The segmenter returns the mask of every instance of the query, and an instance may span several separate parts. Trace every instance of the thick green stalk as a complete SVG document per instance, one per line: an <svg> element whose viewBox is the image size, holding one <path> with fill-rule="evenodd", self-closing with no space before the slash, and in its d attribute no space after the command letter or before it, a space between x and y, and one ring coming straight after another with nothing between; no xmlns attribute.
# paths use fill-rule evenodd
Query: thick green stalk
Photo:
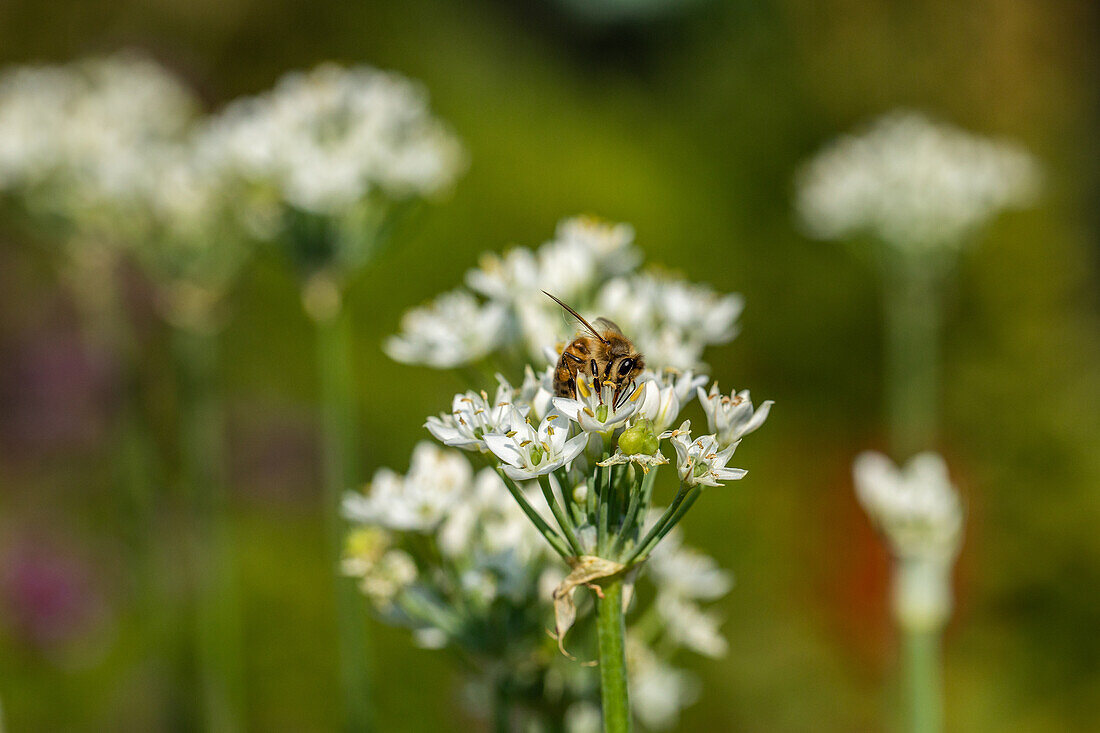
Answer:
<svg viewBox="0 0 1100 733"><path fill-rule="evenodd" d="M616 578L603 586L603 598L597 598L597 627L604 729L605 733L627 733L632 729L624 642L625 626L623 608L623 582L621 578Z"/></svg>
<svg viewBox="0 0 1100 733"><path fill-rule="evenodd" d="M898 460L905 460L914 453L931 447L936 439L939 398L940 271L942 263L925 257L894 255L884 261L884 284L886 403L891 446Z"/></svg>
<svg viewBox="0 0 1100 733"><path fill-rule="evenodd" d="M903 650L904 686L908 721L905 729L910 733L940 733L943 729L943 710L940 647L940 632L934 629L905 631L903 637Z"/></svg>
<svg viewBox="0 0 1100 733"><path fill-rule="evenodd" d="M206 731L222 733L244 730L244 674L242 657L240 604L230 521L228 516L224 466L224 413L217 387L217 338L215 333L177 329L175 333L176 353L181 382L180 421L181 466L184 489L191 500L195 515L190 550L195 570L197 645Z"/></svg>
<svg viewBox="0 0 1100 733"><path fill-rule="evenodd" d="M360 444L355 408L358 403L352 361L353 340L348 313L339 305L334 311L314 320L322 412L321 430L324 516L326 533L327 564L335 583L341 690L343 698L345 730L359 732L373 729L366 629L366 611L363 599L350 578L341 577L338 572L343 543L340 504L344 492L355 487L362 479L358 455Z"/></svg>

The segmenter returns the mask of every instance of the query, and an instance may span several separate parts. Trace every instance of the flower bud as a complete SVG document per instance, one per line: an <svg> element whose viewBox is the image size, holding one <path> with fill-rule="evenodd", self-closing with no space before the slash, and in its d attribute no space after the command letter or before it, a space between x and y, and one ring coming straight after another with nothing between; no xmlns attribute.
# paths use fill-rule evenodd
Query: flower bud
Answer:
<svg viewBox="0 0 1100 733"><path fill-rule="evenodd" d="M658 450L659 442L653 431L653 423L647 419L642 419L627 429L620 435L618 443L619 448L625 455L635 455L639 454L652 455Z"/></svg>

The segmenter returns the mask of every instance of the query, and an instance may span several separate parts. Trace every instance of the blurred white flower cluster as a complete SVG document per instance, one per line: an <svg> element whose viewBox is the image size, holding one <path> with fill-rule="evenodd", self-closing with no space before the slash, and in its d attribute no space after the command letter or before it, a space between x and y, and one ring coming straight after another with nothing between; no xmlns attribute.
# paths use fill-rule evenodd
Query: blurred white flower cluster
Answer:
<svg viewBox="0 0 1100 733"><path fill-rule="evenodd" d="M950 572L962 543L964 512L957 490L951 482L944 459L936 453L926 452L915 456L901 469L888 458L876 452L865 452L856 457L853 468L857 497L873 522L885 536L897 560L894 595L894 611L905 628L935 628L947 620L951 607Z"/></svg>
<svg viewBox="0 0 1100 733"><path fill-rule="evenodd" d="M395 205L434 195L449 186L465 166L465 155L456 138L431 115L424 90L399 75L362 66L346 69L330 64L285 76L271 92L233 102L214 116L202 117L197 99L175 76L149 59L130 53L58 65L13 67L0 73L0 194L16 202L41 225L62 222L68 245L132 252L163 287L168 312L185 320L216 303L246 259L254 239L283 237L295 262L312 270L355 266L381 241Z"/></svg>
<svg viewBox="0 0 1100 733"><path fill-rule="evenodd" d="M132 53L95 57L68 64L12 67L0 73L0 188L51 214L77 220L98 213L101 207L138 206L155 184L160 168L156 163L169 149L183 142L199 110L196 98L181 82L155 62Z"/></svg>
<svg viewBox="0 0 1100 733"><path fill-rule="evenodd" d="M595 678L559 654L545 631L552 615L550 591L565 575L542 535L528 519L495 471L485 467L475 474L464 454L423 441L415 447L406 475L380 468L364 492L350 492L344 500L344 515L351 523L343 563L343 572L358 579L376 614L384 621L411 629L418 644L428 648L448 648L461 654L477 673L474 685L490 688L500 686L533 721L557 723L553 717L568 708L573 730L585 730L585 715L600 698ZM647 576L642 575L635 603L642 606L627 629L630 675L645 693L634 696L635 715L648 730L665 729L675 724L681 709L695 699L697 684L689 674L671 664L682 650L714 657L724 655L727 645L719 630L720 619L704 605L724 596L733 585L729 576L706 554L684 545L676 532L653 554ZM591 633L575 634L588 643L579 654L594 657ZM488 693L471 699L492 699Z"/></svg>
<svg viewBox="0 0 1100 733"><path fill-rule="evenodd" d="M232 102L205 127L200 143L202 152L246 181L260 187L286 205L325 215L340 215L378 194L397 200L432 195L451 185L464 165L465 155L456 137L432 115L424 89L398 74L363 66L346 68L326 63L310 71L286 74L270 92Z"/></svg>
<svg viewBox="0 0 1100 733"><path fill-rule="evenodd" d="M809 234L822 239L846 239L866 234L902 251L916 253L959 248L973 231L1003 210L1026 206L1037 196L1040 174L1035 160L1017 144L980 137L913 112L899 111L882 116L857 133L843 136L820 152L801 169L797 177L796 208Z"/></svg>
<svg viewBox="0 0 1100 733"><path fill-rule="evenodd" d="M735 337L743 300L738 294L722 294L671 275L639 270L642 258L634 243L634 231L629 225L607 223L591 217L577 217L560 221L554 238L534 250L519 246L501 254L488 254L464 276L467 287L481 298L461 289L440 296L440 301L415 309L403 320L401 333L386 342L387 353L397 361L446 368L481 362L496 354L516 365L530 359L540 363L555 361L562 345L577 330L559 307L539 291L548 291L583 312L591 312L615 321L646 356L648 363L659 371L667 367L680 370L698 369L706 346L728 343ZM461 314L452 306L460 303Z"/></svg>
<svg viewBox="0 0 1100 733"><path fill-rule="evenodd" d="M235 101L205 123L195 140L196 155L234 185L240 221L255 237L280 243L293 263L309 274L321 271L339 279L348 270L367 262L382 244L396 209L448 189L466 166L465 152L455 135L431 113L424 88L397 74L363 66L346 68L326 63L310 71L288 73L268 92Z"/></svg>

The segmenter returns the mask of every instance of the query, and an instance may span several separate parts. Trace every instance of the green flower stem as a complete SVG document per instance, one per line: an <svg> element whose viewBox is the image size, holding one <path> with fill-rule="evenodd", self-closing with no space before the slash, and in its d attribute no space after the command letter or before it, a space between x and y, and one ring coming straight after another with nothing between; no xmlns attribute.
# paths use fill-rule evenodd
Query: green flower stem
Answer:
<svg viewBox="0 0 1100 733"><path fill-rule="evenodd" d="M550 477L546 474L538 476L538 482L543 493L544 497L576 557L584 554L581 546L573 530L572 524L555 497L554 493L550 484Z"/></svg>
<svg viewBox="0 0 1100 733"><path fill-rule="evenodd" d="M656 476L656 467L654 467L637 483L630 487L630 498L627 512L611 550L612 556L618 556L628 536L633 530L637 515L643 503L643 497L647 496L652 489L652 484ZM649 484L649 489L644 488Z"/></svg>
<svg viewBox="0 0 1100 733"><path fill-rule="evenodd" d="M603 585L603 598L597 598L597 629L604 729L605 733L628 733L632 727L630 713L624 639L625 627L623 609L623 581L620 576Z"/></svg>
<svg viewBox="0 0 1100 733"><path fill-rule="evenodd" d="M905 630L903 638L904 685L908 720L906 730L910 733L940 733L943 729L943 710L939 629L924 630Z"/></svg>
<svg viewBox="0 0 1100 733"><path fill-rule="evenodd" d="M703 491L703 487L700 485L693 487L666 525L643 551L648 555L659 542L679 523L699 497Z"/></svg>
<svg viewBox="0 0 1100 733"><path fill-rule="evenodd" d="M903 459L934 444L938 417L939 389L939 356L941 276L945 263L926 257L895 255L883 262L884 287L886 402L891 445L898 459Z"/></svg>
<svg viewBox="0 0 1100 733"><path fill-rule="evenodd" d="M599 468L594 472L589 474L586 478L587 487L586 496L586 513L589 524L596 525L598 520L598 494L597 489L599 482Z"/></svg>
<svg viewBox="0 0 1100 733"><path fill-rule="evenodd" d="M597 482L599 486L599 496L598 511L599 515L597 529L597 554L603 558L607 550L609 527L609 505L611 501L612 481L612 467L605 466L600 468Z"/></svg>
<svg viewBox="0 0 1100 733"><path fill-rule="evenodd" d="M242 661L240 604L224 476L224 417L222 404L216 389L217 339L214 333L176 329L174 336L180 380L180 418L181 470L184 489L194 508L195 520L189 548L195 570L197 647L206 730L219 733L243 730L244 673Z"/></svg>
<svg viewBox="0 0 1100 733"><path fill-rule="evenodd" d="M538 513L530 504L523 495L523 493L515 483L503 470L500 466L495 466L496 470L501 477L509 491L528 517L556 551L564 558L573 556L570 549L562 538Z"/></svg>
<svg viewBox="0 0 1100 733"><path fill-rule="evenodd" d="M554 472L559 488L564 508L565 507L574 528L584 525L584 514L577 502L573 500L572 494L573 484L569 481L568 474L564 467L558 469Z"/></svg>
<svg viewBox="0 0 1100 733"><path fill-rule="evenodd" d="M494 686L493 715L493 730L497 733L510 733L512 730L511 719L512 705L505 682L503 680L497 682Z"/></svg>
<svg viewBox="0 0 1100 733"><path fill-rule="evenodd" d="M637 558L642 557L660 536L663 536L662 532L676 513L689 491L686 485L682 484L673 502L656 522L640 543L635 548L623 563L629 567Z"/></svg>
<svg viewBox="0 0 1100 733"><path fill-rule="evenodd" d="M355 407L358 403L352 364L353 337L347 310L339 306L329 317L314 319L322 412L323 511L326 531L327 565L333 575L335 586L340 672L346 730L369 731L373 726L364 601L351 579L337 575L341 554L343 525L339 514L342 494L356 485L362 478L358 458L360 443Z"/></svg>

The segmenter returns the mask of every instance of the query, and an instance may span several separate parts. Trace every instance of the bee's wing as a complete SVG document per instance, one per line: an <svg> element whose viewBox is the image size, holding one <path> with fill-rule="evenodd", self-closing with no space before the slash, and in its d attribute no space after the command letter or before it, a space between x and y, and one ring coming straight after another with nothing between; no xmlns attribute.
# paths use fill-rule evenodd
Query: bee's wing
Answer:
<svg viewBox="0 0 1100 733"><path fill-rule="evenodd" d="M594 325L602 331L610 331L619 335L622 335L622 330L617 324L609 319L602 317L595 320Z"/></svg>

